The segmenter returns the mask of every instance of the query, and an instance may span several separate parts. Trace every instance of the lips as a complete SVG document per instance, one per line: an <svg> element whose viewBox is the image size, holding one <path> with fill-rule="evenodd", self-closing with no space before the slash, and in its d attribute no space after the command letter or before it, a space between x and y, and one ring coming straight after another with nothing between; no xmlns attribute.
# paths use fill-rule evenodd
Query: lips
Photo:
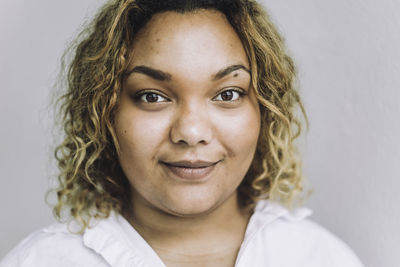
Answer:
<svg viewBox="0 0 400 267"><path fill-rule="evenodd" d="M203 161L177 161L175 162L161 162L162 166L166 168L168 172L182 179L191 181L200 180L208 176L215 168L219 161L215 162Z"/></svg>

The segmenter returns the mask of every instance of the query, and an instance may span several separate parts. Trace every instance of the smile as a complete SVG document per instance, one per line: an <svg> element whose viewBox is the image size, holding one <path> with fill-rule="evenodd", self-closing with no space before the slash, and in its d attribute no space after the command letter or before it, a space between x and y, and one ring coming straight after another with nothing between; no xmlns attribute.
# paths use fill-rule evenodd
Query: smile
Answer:
<svg viewBox="0 0 400 267"><path fill-rule="evenodd" d="M180 161L178 162L161 162L162 166L166 168L168 172L172 173L173 175L178 177L184 180L194 181L203 179L211 173L215 168L215 167L220 161L215 162L197 161L192 162L190 161Z"/></svg>

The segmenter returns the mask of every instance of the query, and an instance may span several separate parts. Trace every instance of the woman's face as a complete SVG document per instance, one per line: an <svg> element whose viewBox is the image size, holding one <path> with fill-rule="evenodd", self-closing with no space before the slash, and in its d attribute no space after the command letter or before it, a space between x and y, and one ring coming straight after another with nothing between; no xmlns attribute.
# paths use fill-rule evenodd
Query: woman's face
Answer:
<svg viewBox="0 0 400 267"><path fill-rule="evenodd" d="M258 103L250 84L249 64L246 54L239 38L224 16L217 11L197 11L199 12L181 14L174 12L166 12L155 15L145 27L137 34L132 50L133 57L130 64L129 73L123 87L115 122L116 134L121 148L119 158L122 168L132 187L134 205L144 205L177 216L196 216L213 210L228 200L236 196L236 189L244 177L252 161L256 148L260 127L260 117Z"/></svg>

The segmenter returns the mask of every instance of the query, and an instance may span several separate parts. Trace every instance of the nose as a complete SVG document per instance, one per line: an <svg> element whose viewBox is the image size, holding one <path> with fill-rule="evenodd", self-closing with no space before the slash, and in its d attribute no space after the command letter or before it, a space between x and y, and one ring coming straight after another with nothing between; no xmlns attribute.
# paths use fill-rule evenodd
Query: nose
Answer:
<svg viewBox="0 0 400 267"><path fill-rule="evenodd" d="M173 144L185 144L192 147L201 144L205 145L210 143L213 135L213 131L209 116L207 113L205 108L198 105L190 104L188 103L181 108L177 110L175 117L170 130L170 138Z"/></svg>

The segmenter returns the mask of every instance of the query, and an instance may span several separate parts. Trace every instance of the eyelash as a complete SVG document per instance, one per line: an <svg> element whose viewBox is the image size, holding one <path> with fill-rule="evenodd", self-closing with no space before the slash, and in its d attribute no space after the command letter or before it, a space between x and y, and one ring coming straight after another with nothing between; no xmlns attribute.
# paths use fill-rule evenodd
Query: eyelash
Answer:
<svg viewBox="0 0 400 267"><path fill-rule="evenodd" d="M134 97L135 100L138 101L145 103L155 103L168 102L169 100L168 98L164 96L159 93L154 91L149 91L145 90L137 93ZM238 94L237 99L233 100L229 100L225 101L221 99L216 101L226 102L225 103L241 101L239 99L248 94L243 90L242 90L234 88L229 88L218 93L213 99L213 100L219 96L221 96L222 93L227 92L231 92L236 93ZM160 101L152 102L144 101L143 97L150 94L153 94L157 96L165 99L164 101Z"/></svg>
<svg viewBox="0 0 400 267"><path fill-rule="evenodd" d="M143 97L147 95L153 94L157 96L157 97L161 97L167 100L168 100L168 98L164 96L157 92L145 90L138 92L134 97L135 100L139 102L148 103L155 103L166 102L168 101L164 101L150 102L142 100Z"/></svg>
<svg viewBox="0 0 400 267"><path fill-rule="evenodd" d="M218 98L217 97L222 95L222 93L227 92L233 92L238 94L238 99L225 101L221 99L222 100L217 100L219 101L226 102L230 103L228 102L235 102L240 101L242 97L246 95L246 92L243 90L238 89L234 88L231 88L224 90L217 94L217 96L212 99Z"/></svg>

